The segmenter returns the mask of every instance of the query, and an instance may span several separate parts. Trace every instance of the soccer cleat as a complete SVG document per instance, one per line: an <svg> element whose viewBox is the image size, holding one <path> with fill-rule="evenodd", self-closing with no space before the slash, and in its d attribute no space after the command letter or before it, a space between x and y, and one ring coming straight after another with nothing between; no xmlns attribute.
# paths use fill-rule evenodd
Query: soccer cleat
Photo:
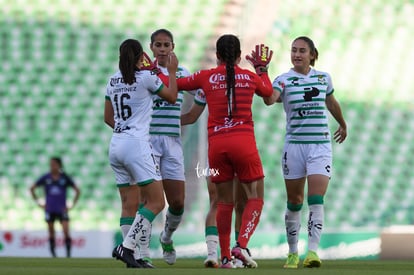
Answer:
<svg viewBox="0 0 414 275"><path fill-rule="evenodd" d="M293 269L298 268L299 261L299 257L297 253L290 253L289 252L288 257L283 267L287 269Z"/></svg>
<svg viewBox="0 0 414 275"><path fill-rule="evenodd" d="M155 266L153 265L151 260L148 260L144 258L143 259L139 259L135 261L143 268L155 268Z"/></svg>
<svg viewBox="0 0 414 275"><path fill-rule="evenodd" d="M172 240L170 243L164 243L162 240L162 232L159 239L163 252L163 256L164 260L167 264L172 265L176 262L176 252L174 248Z"/></svg>
<svg viewBox="0 0 414 275"><path fill-rule="evenodd" d="M237 245L237 246L234 247L231 252L234 257L242 261L246 268L257 268L258 266L258 265L253 259L251 256L250 251L246 248L244 249Z"/></svg>
<svg viewBox="0 0 414 275"><path fill-rule="evenodd" d="M139 268L155 268L155 267L152 263L151 259L147 257L145 257L141 259L136 259L137 264L141 267ZM128 263L126 266L128 268L137 268L133 266L130 266Z"/></svg>
<svg viewBox="0 0 414 275"><path fill-rule="evenodd" d="M127 264L127 267L135 268L139 268L141 267L136 261L134 257L134 251L130 249L123 247L122 244L115 247L112 253L112 257L117 258L115 259L120 260Z"/></svg>
<svg viewBox="0 0 414 275"><path fill-rule="evenodd" d="M308 251L308 252L305 259L303 263L303 266L309 268L318 267L316 268L320 267L322 262L321 261L319 257L316 252L312 251Z"/></svg>
<svg viewBox="0 0 414 275"><path fill-rule="evenodd" d="M146 261L148 263L153 264L151 258L149 257L143 257L142 260Z"/></svg>
<svg viewBox="0 0 414 275"><path fill-rule="evenodd" d="M208 257L204 262L204 266L207 268L218 268L219 266L217 258Z"/></svg>
<svg viewBox="0 0 414 275"><path fill-rule="evenodd" d="M221 262L220 268L225 268L230 269L235 268L232 261L227 258L228 257L223 257L222 261Z"/></svg>

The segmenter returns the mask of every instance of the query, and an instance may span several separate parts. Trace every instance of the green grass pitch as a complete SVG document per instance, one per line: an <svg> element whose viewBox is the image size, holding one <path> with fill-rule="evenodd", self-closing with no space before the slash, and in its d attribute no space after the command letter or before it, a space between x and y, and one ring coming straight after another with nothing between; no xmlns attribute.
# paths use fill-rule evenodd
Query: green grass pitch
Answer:
<svg viewBox="0 0 414 275"><path fill-rule="evenodd" d="M283 261L279 260L258 260L259 269L236 269L232 270L210 269L203 268L202 259L179 259L175 265L169 266L160 260L155 260L156 269L126 269L122 263L113 259L79 259L75 258L71 259L60 258L56 259L50 258L0 258L0 274L9 275L19 274L20 275L46 275L51 274L64 275L103 274L119 275L132 274L165 274L170 275L195 274L199 275L208 274L227 274L231 273L250 274L293 274L297 275L306 274L354 275L359 274L369 275L388 274L414 274L414 261L379 261L371 260L367 261L357 260L347 260L323 261L322 267L317 269L309 269L299 268L295 270L286 270L282 268Z"/></svg>

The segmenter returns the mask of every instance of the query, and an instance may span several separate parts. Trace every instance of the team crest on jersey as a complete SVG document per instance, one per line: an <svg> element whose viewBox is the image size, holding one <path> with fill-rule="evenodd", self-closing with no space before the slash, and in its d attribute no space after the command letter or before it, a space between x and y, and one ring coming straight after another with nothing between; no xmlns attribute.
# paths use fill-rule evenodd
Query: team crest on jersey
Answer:
<svg viewBox="0 0 414 275"><path fill-rule="evenodd" d="M321 85L325 85L326 84L326 80L324 75L318 75L318 81Z"/></svg>
<svg viewBox="0 0 414 275"><path fill-rule="evenodd" d="M281 81L278 81L278 85L283 89L285 88L285 84Z"/></svg>

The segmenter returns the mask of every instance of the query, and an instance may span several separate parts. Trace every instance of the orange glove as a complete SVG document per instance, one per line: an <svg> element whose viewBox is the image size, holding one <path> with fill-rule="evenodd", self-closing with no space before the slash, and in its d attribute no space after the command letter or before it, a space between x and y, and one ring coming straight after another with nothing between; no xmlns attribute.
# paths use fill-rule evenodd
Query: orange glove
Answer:
<svg viewBox="0 0 414 275"><path fill-rule="evenodd" d="M259 75L263 73L267 73L268 65L272 59L273 51L269 49L269 47L263 44L261 44L255 46L255 50L252 51L251 55L246 55L246 60L251 64L252 64L255 69L257 74Z"/></svg>
<svg viewBox="0 0 414 275"><path fill-rule="evenodd" d="M159 68L157 66L157 60L156 60L153 62L149 56L144 51L143 56L143 61L140 68L142 70L148 70L152 72L156 75L160 74L161 72Z"/></svg>

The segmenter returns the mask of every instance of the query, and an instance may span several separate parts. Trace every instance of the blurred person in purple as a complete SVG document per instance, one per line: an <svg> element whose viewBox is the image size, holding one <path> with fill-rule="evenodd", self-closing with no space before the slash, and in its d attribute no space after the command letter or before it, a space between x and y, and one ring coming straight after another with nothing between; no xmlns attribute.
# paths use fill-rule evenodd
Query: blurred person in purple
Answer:
<svg viewBox="0 0 414 275"><path fill-rule="evenodd" d="M30 188L31 195L38 205L45 210L45 219L48 225L49 239L50 250L53 257L56 257L55 246L56 248L54 221L59 220L63 229L67 257L71 257L71 245L72 241L70 236L69 227L69 218L68 211L74 207L80 196L80 191L73 181L63 170L63 164L60 157L52 157L50 160L50 171L38 179ZM67 188L70 187L75 191L75 196L72 204L69 208L66 203L67 195ZM45 199L45 203L40 202L35 191L37 187L42 187L44 189Z"/></svg>

